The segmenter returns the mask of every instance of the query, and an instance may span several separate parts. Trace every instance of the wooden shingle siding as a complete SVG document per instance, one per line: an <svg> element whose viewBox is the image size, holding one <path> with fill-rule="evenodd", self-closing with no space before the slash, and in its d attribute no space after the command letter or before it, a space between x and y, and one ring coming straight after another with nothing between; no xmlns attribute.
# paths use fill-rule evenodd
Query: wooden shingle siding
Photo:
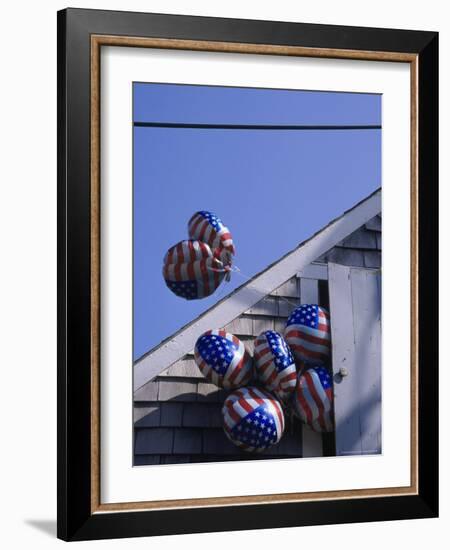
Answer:
<svg viewBox="0 0 450 550"><path fill-rule="evenodd" d="M329 263L330 306L332 319L333 360L335 404L336 438L336 451L338 455L365 454L381 453L381 308L380 273L376 270L358 269ZM343 379L339 373L341 368L345 368L348 374Z"/></svg>
<svg viewBox="0 0 450 550"><path fill-rule="evenodd" d="M221 409L215 405L206 406L201 403L192 403L188 404L184 404L182 425L188 427L211 427L222 428L222 420Z"/></svg>
<svg viewBox="0 0 450 550"><path fill-rule="evenodd" d="M382 249L382 234L380 233L376 233L377 243L377 249L380 250Z"/></svg>
<svg viewBox="0 0 450 550"><path fill-rule="evenodd" d="M187 428L178 428L174 430L174 441L173 452L176 454L201 454L203 449L202 438L202 433L200 430Z"/></svg>
<svg viewBox="0 0 450 550"><path fill-rule="evenodd" d="M299 298L299 291L297 278L293 277L285 283L273 291L272 290L271 295L276 296L280 296L288 298Z"/></svg>
<svg viewBox="0 0 450 550"><path fill-rule="evenodd" d="M364 263L365 267L370 268L380 268L381 266L381 251L364 251Z"/></svg>
<svg viewBox="0 0 450 550"><path fill-rule="evenodd" d="M135 454L169 454L173 452L173 440L174 434L172 428L154 428L150 429L141 429L137 430L135 438Z"/></svg>
<svg viewBox="0 0 450 550"><path fill-rule="evenodd" d="M224 400L227 394L225 390L219 388L213 384L205 381L206 382L199 382L197 390L197 397L198 401L204 402L208 402L223 403Z"/></svg>
<svg viewBox="0 0 450 550"><path fill-rule="evenodd" d="M382 226L381 215L377 215L365 224L365 228L368 230L374 231L381 232L382 228Z"/></svg>
<svg viewBox="0 0 450 550"><path fill-rule="evenodd" d="M315 432L305 425L302 425L303 457L314 457L323 455L323 443L321 434ZM301 278L299 282L300 292L300 301L304 304L317 304L319 301L319 285L318 280L307 278Z"/></svg>
<svg viewBox="0 0 450 550"><path fill-rule="evenodd" d="M158 376L183 377L196 378L203 379L203 376L196 363L193 358L186 358L178 361L168 368L161 372Z"/></svg>
<svg viewBox="0 0 450 550"><path fill-rule="evenodd" d="M248 316L242 315L237 318L223 328L227 331L237 336L248 335L253 335L253 319Z"/></svg>
<svg viewBox="0 0 450 550"><path fill-rule="evenodd" d="M318 280L328 280L328 269L327 264L323 263L312 263L303 269L297 274L297 278L306 278ZM300 296L300 289L299 291L299 298Z"/></svg>
<svg viewBox="0 0 450 550"><path fill-rule="evenodd" d="M254 336L257 336L263 332L270 330L274 330L274 319L270 317L260 317L254 319L253 328L253 332Z"/></svg>
<svg viewBox="0 0 450 550"><path fill-rule="evenodd" d="M287 318L291 313L298 305L299 302L297 298L296 303L294 303L293 300L286 301L288 300L280 300L278 306L278 318Z"/></svg>
<svg viewBox="0 0 450 550"><path fill-rule="evenodd" d="M277 299L268 295L245 312L249 314L271 316L278 316L278 304Z"/></svg>
<svg viewBox="0 0 450 550"><path fill-rule="evenodd" d="M317 261L357 267L367 267L372 268L381 266L381 218L376 216L340 242L334 247L321 256Z"/></svg>
<svg viewBox="0 0 450 550"><path fill-rule="evenodd" d="M278 332L283 335L287 322L287 318L282 318L280 317L274 320L274 330Z"/></svg>
<svg viewBox="0 0 450 550"><path fill-rule="evenodd" d="M306 304L314 304L318 303L319 296L318 289L318 281L313 279L306 278L302 278L300 281L300 291L301 303Z"/></svg>
<svg viewBox="0 0 450 550"><path fill-rule="evenodd" d="M160 425L163 427L169 427L180 426L182 422L184 408L187 404L176 402L167 401L169 402L160 402L159 404L161 412L160 419Z"/></svg>

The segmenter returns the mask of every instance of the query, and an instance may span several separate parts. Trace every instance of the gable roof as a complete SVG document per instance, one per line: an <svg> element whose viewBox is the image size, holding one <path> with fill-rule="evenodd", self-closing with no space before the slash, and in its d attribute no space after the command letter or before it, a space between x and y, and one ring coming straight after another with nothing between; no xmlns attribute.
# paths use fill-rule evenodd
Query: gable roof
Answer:
<svg viewBox="0 0 450 550"><path fill-rule="evenodd" d="M225 326L296 274L374 217L381 211L381 189L379 189L332 221L326 226L241 286L182 328L135 362L133 381L134 391L139 389L166 368L177 361L192 350L199 335L212 327L220 327Z"/></svg>

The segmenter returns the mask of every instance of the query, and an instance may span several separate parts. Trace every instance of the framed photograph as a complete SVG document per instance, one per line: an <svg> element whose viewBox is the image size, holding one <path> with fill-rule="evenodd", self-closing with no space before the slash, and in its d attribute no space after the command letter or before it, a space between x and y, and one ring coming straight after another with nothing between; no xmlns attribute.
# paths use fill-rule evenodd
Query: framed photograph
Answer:
<svg viewBox="0 0 450 550"><path fill-rule="evenodd" d="M350 27L75 9L58 12L58 318L58 535L64 541L433 517L438 515L437 207L438 195L438 34L433 32Z"/></svg>

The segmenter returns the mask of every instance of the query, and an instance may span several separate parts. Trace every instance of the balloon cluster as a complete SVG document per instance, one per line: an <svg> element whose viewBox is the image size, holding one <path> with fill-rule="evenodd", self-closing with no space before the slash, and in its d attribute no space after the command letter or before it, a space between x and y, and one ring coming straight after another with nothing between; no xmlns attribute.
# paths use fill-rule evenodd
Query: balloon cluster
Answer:
<svg viewBox="0 0 450 550"><path fill-rule="evenodd" d="M273 330L264 331L254 340L254 353L252 357L238 337L223 330L209 330L199 337L195 346L195 361L206 379L219 387L230 391L224 402L222 410L224 431L230 440L241 449L251 452L260 452L278 443L283 435L285 424L285 414L290 408L299 419L317 432L328 432L334 430L332 381L328 366L331 348L329 314L324 308L314 304L305 304L296 308L290 315L283 335Z"/></svg>
<svg viewBox="0 0 450 550"><path fill-rule="evenodd" d="M166 285L174 294L187 300L192 300L204 298L212 294L216 290L223 280L229 276L235 249L230 231L216 215L207 211L199 211L192 216L188 223L188 231L189 239L181 241L168 250L163 261L163 274Z"/></svg>

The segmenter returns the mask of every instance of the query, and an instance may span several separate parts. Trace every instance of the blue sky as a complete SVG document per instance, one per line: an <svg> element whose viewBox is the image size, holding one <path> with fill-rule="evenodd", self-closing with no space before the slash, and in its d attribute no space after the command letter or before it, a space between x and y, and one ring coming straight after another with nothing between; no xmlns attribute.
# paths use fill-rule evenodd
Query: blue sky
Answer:
<svg viewBox="0 0 450 550"><path fill-rule="evenodd" d="M134 128L134 359L141 356L244 282L241 276L234 274L230 283L223 282L214 295L202 300L188 301L171 294L162 277L162 260L168 248L179 241L187 238L187 222L195 211L203 209L216 213L232 232L237 252L234 264L250 277L263 269L381 185L381 130L294 131ZM381 95L362 94L134 83L134 122L156 122L246 124L364 125L381 124Z"/></svg>

